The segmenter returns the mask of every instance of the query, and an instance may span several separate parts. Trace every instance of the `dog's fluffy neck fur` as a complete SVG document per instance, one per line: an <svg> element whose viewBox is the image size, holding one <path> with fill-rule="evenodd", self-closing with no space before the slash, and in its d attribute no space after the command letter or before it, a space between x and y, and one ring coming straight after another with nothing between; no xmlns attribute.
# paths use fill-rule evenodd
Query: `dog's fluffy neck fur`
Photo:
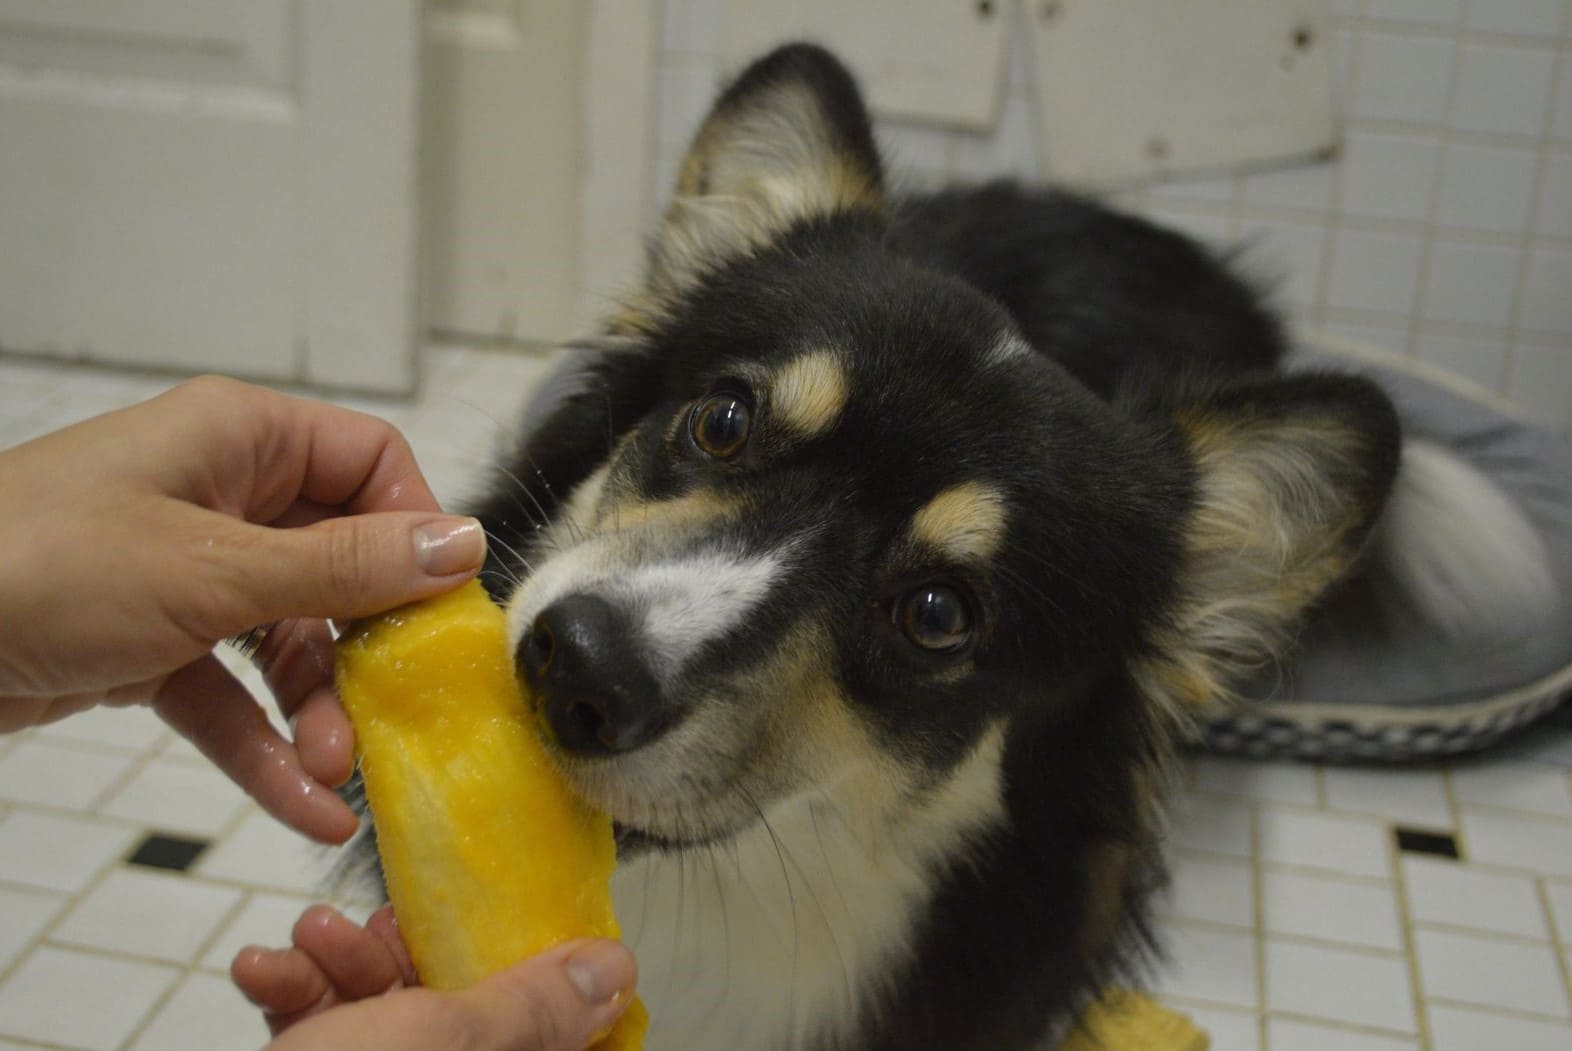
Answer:
<svg viewBox="0 0 1572 1051"><path fill-rule="evenodd" d="M947 868L967 863L970 843L1006 821L1002 777L1003 731L997 728L984 737L958 770L927 794L891 802L872 812L852 781L776 806L755 825L720 845L644 854L620 868L612 886L625 936L640 958L640 991L653 1013L650 1047L705 1051L732 1051L743 1046L777 1050L837 1047L857 1034L870 997L890 987L902 972L924 915Z"/></svg>

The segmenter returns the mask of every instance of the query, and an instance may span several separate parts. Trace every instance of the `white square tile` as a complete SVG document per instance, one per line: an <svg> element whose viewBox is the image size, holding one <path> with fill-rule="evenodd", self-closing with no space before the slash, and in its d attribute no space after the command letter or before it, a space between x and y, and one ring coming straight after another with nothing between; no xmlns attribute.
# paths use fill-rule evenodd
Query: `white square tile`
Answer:
<svg viewBox="0 0 1572 1051"><path fill-rule="evenodd" d="M1506 33L1530 36L1555 36L1559 30L1564 0L1468 0L1465 24L1470 28L1482 31Z"/></svg>
<svg viewBox="0 0 1572 1051"><path fill-rule="evenodd" d="M201 959L200 967L227 972L234 957L240 950L249 946L282 947L289 945L293 925L305 911L316 903L314 898L253 892L245 904L231 920Z"/></svg>
<svg viewBox="0 0 1572 1051"><path fill-rule="evenodd" d="M1439 225L1516 234L1526 229L1540 155L1532 149L1451 142L1444 147L1441 160L1441 175L1435 220Z"/></svg>
<svg viewBox="0 0 1572 1051"><path fill-rule="evenodd" d="M210 838L218 834L250 802L244 793L214 767L159 757L151 761L131 778L100 810L101 815L130 820L151 828Z"/></svg>
<svg viewBox="0 0 1572 1051"><path fill-rule="evenodd" d="M1479 44L1467 44L1462 47L1451 125L1459 129L1482 132L1536 135L1540 133L1549 104L1555 55L1553 51Z"/></svg>
<svg viewBox="0 0 1572 1051"><path fill-rule="evenodd" d="M876 123L876 134L881 154L892 172L903 172L909 169L919 169L947 173L950 168L950 157L954 140L948 129L920 123L887 120Z"/></svg>
<svg viewBox="0 0 1572 1051"><path fill-rule="evenodd" d="M1507 356L1507 335L1504 331L1499 337L1473 336L1462 336L1444 332L1422 331L1418 340L1417 357L1467 378L1491 390L1500 390ZM1426 807L1433 821L1438 812ZM1438 813L1446 813L1444 808Z"/></svg>
<svg viewBox="0 0 1572 1051"><path fill-rule="evenodd" d="M1409 328L1405 325L1355 321L1333 316L1318 326L1319 330L1336 338L1400 353L1404 352L1408 342Z"/></svg>
<svg viewBox="0 0 1572 1051"><path fill-rule="evenodd" d="M0 971L4 970L53 919L65 905L65 900L57 896L34 891L0 888Z"/></svg>
<svg viewBox="0 0 1572 1051"><path fill-rule="evenodd" d="M46 947L42 947L25 960L0 989L0 1033L86 1051L114 1051L149 1012L179 974L174 968Z"/></svg>
<svg viewBox="0 0 1572 1051"><path fill-rule="evenodd" d="M1029 102L1024 96L1012 95L1004 100L996 126L988 132L952 131L952 170L956 177L966 179L983 179L1009 175L1028 180L1038 179L1042 174L1036 127Z"/></svg>
<svg viewBox="0 0 1572 1051"><path fill-rule="evenodd" d="M1572 151L1549 149L1544 152L1545 167L1534 218L1534 231L1536 235L1572 239ZM1565 76L1565 80L1572 83L1572 76Z"/></svg>
<svg viewBox="0 0 1572 1051"><path fill-rule="evenodd" d="M1414 931L1415 950L1425 997L1566 1017L1569 1003L1552 947L1420 927Z"/></svg>
<svg viewBox="0 0 1572 1051"><path fill-rule="evenodd" d="M1565 883L1546 879L1543 884L1553 917L1558 937L1565 945L1572 946L1572 883Z"/></svg>
<svg viewBox="0 0 1572 1051"><path fill-rule="evenodd" d="M1419 767L1386 768L1328 767L1323 773L1327 804L1332 809L1376 816L1407 825L1439 830L1452 829L1453 820L1441 773L1435 769ZM1418 357L1435 360L1430 351L1433 338L1427 335L1420 338Z"/></svg>
<svg viewBox="0 0 1572 1051"><path fill-rule="evenodd" d="M1264 807L1258 816L1261 860L1280 864L1336 871L1353 875L1384 878L1389 876L1389 848L1387 831L1382 825L1361 819Z"/></svg>
<svg viewBox="0 0 1572 1051"><path fill-rule="evenodd" d="M1267 870L1262 875L1262 908L1266 931L1275 934L1296 935L1396 951L1404 949L1396 899L1392 887L1363 885L1312 875Z"/></svg>
<svg viewBox="0 0 1572 1051"><path fill-rule="evenodd" d="M1407 316L1412 312L1420 265L1422 243L1418 235L1381 233L1351 229L1338 230L1332 244L1327 306Z"/></svg>
<svg viewBox="0 0 1572 1051"><path fill-rule="evenodd" d="M132 756L87 751L35 737L14 749L0 761L0 797L8 800L85 811L124 774L135 760Z"/></svg>
<svg viewBox="0 0 1572 1051"><path fill-rule="evenodd" d="M1361 41L1359 80L1351 112L1357 118L1407 121L1431 124L1439 123L1444 115L1453 45L1447 38L1367 31Z"/></svg>
<svg viewBox="0 0 1572 1051"><path fill-rule="evenodd" d="M1530 256L1518 320L1521 327L1572 341L1572 251L1541 249L1533 252Z"/></svg>
<svg viewBox="0 0 1572 1051"><path fill-rule="evenodd" d="M1242 199L1245 204L1321 212L1329 208L1336 167L1333 163L1321 162L1273 170L1246 173L1242 180Z"/></svg>
<svg viewBox="0 0 1572 1051"><path fill-rule="evenodd" d="M1486 759L1459 764L1450 772L1453 788L1461 804L1484 805L1555 816L1572 817L1572 792L1565 773L1559 769L1532 763L1493 761ZM1567 832L1572 835L1572 825Z"/></svg>
<svg viewBox="0 0 1572 1051"><path fill-rule="evenodd" d="M1163 995L1236 1006L1254 1010L1258 1004L1258 989L1254 939L1251 935L1169 924L1163 930L1168 956L1167 962L1155 979L1155 988Z"/></svg>
<svg viewBox="0 0 1572 1051"><path fill-rule="evenodd" d="M1498 933L1543 939L1547 936L1543 911L1533 882L1527 878L1483 871L1456 861L1405 855L1402 862L1406 886L1406 898L1412 919L1416 921L1481 929Z"/></svg>
<svg viewBox="0 0 1572 1051"><path fill-rule="evenodd" d="M1464 0L1368 0L1366 13L1371 17L1441 26L1455 24L1461 15Z"/></svg>
<svg viewBox="0 0 1572 1051"><path fill-rule="evenodd" d="M180 1049L207 1051L253 1051L267 1042L269 1035L261 1012L247 1001L234 985L225 979L203 974L191 974L183 981L130 1047L129 1051L176 1051Z"/></svg>
<svg viewBox="0 0 1572 1051"><path fill-rule="evenodd" d="M1273 1012L1286 1012L1409 1033L1416 1031L1407 963L1402 957L1376 955L1369 952L1326 948L1268 938L1265 944L1265 966L1268 1008Z"/></svg>
<svg viewBox="0 0 1572 1051"><path fill-rule="evenodd" d="M249 815L228 837L208 850L196 866L198 874L216 879L231 881L253 887L309 894L316 893L329 873L335 855L327 849L311 843L261 811Z"/></svg>
<svg viewBox="0 0 1572 1051"><path fill-rule="evenodd" d="M1202 792L1210 792L1266 801L1296 803L1313 806L1317 801L1314 767L1303 764L1256 761L1207 756L1201 756L1195 762L1194 790Z"/></svg>
<svg viewBox="0 0 1572 1051"><path fill-rule="evenodd" d="M690 55L713 55L718 47L719 0L666 0L662 31L662 49L668 52Z"/></svg>
<svg viewBox="0 0 1572 1051"><path fill-rule="evenodd" d="M1152 199L1161 201L1198 202L1226 205L1233 199L1238 181L1233 175L1219 177L1215 176L1183 178L1175 178L1159 182L1149 187L1149 192Z"/></svg>
<svg viewBox="0 0 1572 1051"><path fill-rule="evenodd" d="M1242 262L1248 272L1266 284L1277 302L1297 307L1309 307L1317 301L1317 284L1328 234L1324 226L1273 220L1251 220L1245 221L1240 232L1240 240L1244 247Z"/></svg>
<svg viewBox="0 0 1572 1051"><path fill-rule="evenodd" d="M1565 140L1572 140L1572 76L1562 75L1559 79L1558 88L1553 105L1554 111L1552 135Z"/></svg>
<svg viewBox="0 0 1572 1051"><path fill-rule="evenodd" d="M122 708L98 707L40 728L39 735L53 739L101 745L131 752L140 752L161 741L168 728L150 709L139 706Z"/></svg>
<svg viewBox="0 0 1572 1051"><path fill-rule="evenodd" d="M1515 248L1457 242L1438 238L1432 247L1423 308L1424 318L1483 326L1506 326L1511 320L1514 287L1519 270L1519 254Z"/></svg>
<svg viewBox="0 0 1572 1051"><path fill-rule="evenodd" d="M1550 427L1565 428L1572 424L1572 346L1538 342L1531 339L1522 339L1513 349L1507 381L1507 396L1532 417Z"/></svg>
<svg viewBox="0 0 1572 1051"><path fill-rule="evenodd" d="M54 891L73 892L82 888L107 865L126 852L138 836L136 830L120 825L83 818L38 814L19 810L0 818L0 880Z"/></svg>
<svg viewBox="0 0 1572 1051"><path fill-rule="evenodd" d="M1474 862L1511 867L1554 876L1572 876L1572 837L1560 823L1493 811L1477 811L1464 807L1462 817L1462 830L1469 859Z"/></svg>
<svg viewBox="0 0 1572 1051"><path fill-rule="evenodd" d="M81 947L98 948L179 963L188 962L242 898L241 890L211 885L189 878L129 867L113 872L79 903L52 934L52 940Z"/></svg>
<svg viewBox="0 0 1572 1051"><path fill-rule="evenodd" d="M1189 1017L1194 1024L1206 1034L1210 1042L1208 1051L1261 1051L1257 1017L1252 1013L1214 1007L1178 1003L1169 1005Z"/></svg>
<svg viewBox="0 0 1572 1051"><path fill-rule="evenodd" d="M1272 1051L1421 1051L1418 1041L1394 1037L1381 1036L1297 1020L1273 1017L1268 1020L1268 1042Z"/></svg>
<svg viewBox="0 0 1572 1051"><path fill-rule="evenodd" d="M1206 852L1229 855L1248 859L1251 854L1251 812L1248 805L1238 800L1218 797L1181 794L1172 803L1170 838L1173 846Z"/></svg>
<svg viewBox="0 0 1572 1051"><path fill-rule="evenodd" d="M1439 1004L1430 1004L1427 1009L1430 1025L1432 1051L1565 1051L1572 1043L1572 1024L1532 1020L1519 1017Z"/></svg>
<svg viewBox="0 0 1572 1051"><path fill-rule="evenodd" d="M1417 222L1425 220L1431 188L1437 175L1440 146L1433 136L1370 131L1353 131L1347 134L1343 167L1344 180L1341 207L1343 213L1385 219Z"/></svg>
<svg viewBox="0 0 1572 1051"><path fill-rule="evenodd" d="M1160 900L1159 909L1178 918L1251 927L1254 923L1254 894L1253 875L1250 866L1242 862L1223 861L1191 855L1172 859L1172 883Z"/></svg>

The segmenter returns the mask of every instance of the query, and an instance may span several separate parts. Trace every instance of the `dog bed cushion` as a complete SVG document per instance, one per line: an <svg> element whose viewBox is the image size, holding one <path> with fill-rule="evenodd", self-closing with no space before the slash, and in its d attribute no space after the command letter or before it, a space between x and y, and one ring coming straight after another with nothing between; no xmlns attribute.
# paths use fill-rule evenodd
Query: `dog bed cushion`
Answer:
<svg viewBox="0 0 1572 1051"><path fill-rule="evenodd" d="M1320 339L1295 351L1289 368L1333 368L1365 374L1383 386L1396 402L1407 435L1440 445L1475 466L1521 508L1543 543L1558 596L1550 612L1445 630L1428 624L1382 594L1376 576L1359 579L1310 619L1291 665L1243 690L1251 702L1201 719L1200 744L1215 752L1256 756L1291 756L1321 760L1411 760L1479 750L1552 711L1572 692L1572 441L1521 420L1505 401L1465 380L1385 351Z"/></svg>

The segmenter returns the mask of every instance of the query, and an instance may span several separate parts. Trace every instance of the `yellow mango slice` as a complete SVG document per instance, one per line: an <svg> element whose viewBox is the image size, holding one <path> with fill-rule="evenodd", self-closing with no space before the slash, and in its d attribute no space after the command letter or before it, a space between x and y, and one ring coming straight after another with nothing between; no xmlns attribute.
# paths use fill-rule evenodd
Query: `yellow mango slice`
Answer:
<svg viewBox="0 0 1572 1051"><path fill-rule="evenodd" d="M366 794L376 825L386 884L404 941L423 983L438 989L460 988L559 943L579 937L619 937L608 886L616 861L610 818L589 809L562 779L541 739L535 713L521 694L507 645L504 615L477 582L355 625L337 644L337 684L355 731ZM603 1051L639 1049L648 1020L637 1000L597 1048Z"/></svg>
<svg viewBox="0 0 1572 1051"><path fill-rule="evenodd" d="M1208 1051L1210 1044L1208 1036L1181 1013L1170 1009L1145 996L1130 992L1114 991L1091 1006L1082 1017L1080 1027L1060 1046L1059 1051L1191 1051Z"/></svg>

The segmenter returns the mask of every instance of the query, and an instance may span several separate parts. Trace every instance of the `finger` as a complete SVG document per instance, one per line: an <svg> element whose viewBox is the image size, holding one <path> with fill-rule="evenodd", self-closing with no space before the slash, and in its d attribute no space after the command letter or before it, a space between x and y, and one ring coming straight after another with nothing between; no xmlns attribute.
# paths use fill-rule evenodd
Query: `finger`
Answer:
<svg viewBox="0 0 1572 1051"><path fill-rule="evenodd" d="M327 976L311 958L299 949L277 950L252 946L239 951L230 966L231 978L250 1002L263 1010L274 1035L302 1019L337 1003Z"/></svg>
<svg viewBox="0 0 1572 1051"><path fill-rule="evenodd" d="M418 976L401 936L393 909L390 905L379 908L367 919L366 928L383 941L399 968L405 985L414 986L419 984Z"/></svg>
<svg viewBox="0 0 1572 1051"><path fill-rule="evenodd" d="M610 1028L631 1001L635 970L631 955L618 942L580 942L564 945L484 980L469 990L445 995L424 989L405 989L381 998L345 1005L310 1019L280 1036L266 1051L430 1051L582 1051L594 1037Z"/></svg>
<svg viewBox="0 0 1572 1051"><path fill-rule="evenodd" d="M224 567L244 605L243 615L251 624L298 616L352 618L382 612L411 601L448 591L477 574L485 558L486 539L478 521L468 518L402 513L353 515L295 529L237 526L242 535L233 539L234 549L223 556Z"/></svg>
<svg viewBox="0 0 1572 1051"><path fill-rule="evenodd" d="M261 672L281 712L291 723L296 750L306 774L325 785L336 787L346 782L353 771L354 732L333 691L334 670L333 633L324 619L294 618L272 623L250 660Z"/></svg>
<svg viewBox="0 0 1572 1051"><path fill-rule="evenodd" d="M353 772L355 739L352 726L333 688L324 686L312 693L297 711L293 719L293 736L302 766L308 775L324 785L338 788L348 781Z"/></svg>
<svg viewBox="0 0 1572 1051"><path fill-rule="evenodd" d="M313 839L334 844L344 842L358 830L359 820L339 796L307 774L295 749L276 732L244 686L211 654L179 669L166 680L151 703L154 710L165 722L192 742L209 759L276 818Z"/></svg>
<svg viewBox="0 0 1572 1051"><path fill-rule="evenodd" d="M327 906L315 906L304 913L293 927L292 938L295 946L309 956L325 975L340 999L353 1001L379 995L403 983L403 974L387 945L380 937Z"/></svg>

